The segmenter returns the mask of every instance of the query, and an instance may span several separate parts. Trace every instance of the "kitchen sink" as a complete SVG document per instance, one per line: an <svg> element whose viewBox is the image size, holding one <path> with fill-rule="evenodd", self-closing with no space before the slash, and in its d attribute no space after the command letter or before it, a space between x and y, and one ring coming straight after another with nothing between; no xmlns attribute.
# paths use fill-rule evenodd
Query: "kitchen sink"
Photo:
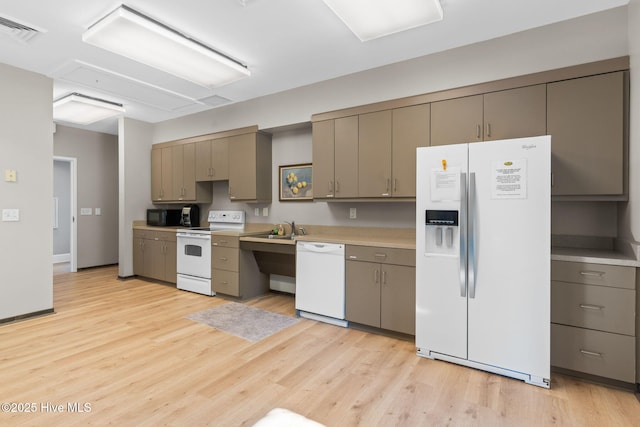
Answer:
<svg viewBox="0 0 640 427"><path fill-rule="evenodd" d="M295 237L290 234L281 235L266 234L262 235L252 235L248 237L271 239L276 239L291 240Z"/></svg>

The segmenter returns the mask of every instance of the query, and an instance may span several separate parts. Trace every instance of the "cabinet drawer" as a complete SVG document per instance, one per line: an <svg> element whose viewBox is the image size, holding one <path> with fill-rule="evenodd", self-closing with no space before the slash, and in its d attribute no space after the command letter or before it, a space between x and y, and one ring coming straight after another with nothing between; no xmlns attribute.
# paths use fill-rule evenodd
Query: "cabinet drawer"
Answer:
<svg viewBox="0 0 640 427"><path fill-rule="evenodd" d="M235 248L221 247L214 247L212 251L212 268L216 269L220 269L230 271L239 271L239 250Z"/></svg>
<svg viewBox="0 0 640 427"><path fill-rule="evenodd" d="M177 240L175 231L149 231L151 232L147 232L147 238L154 240L167 241L171 241L176 242Z"/></svg>
<svg viewBox="0 0 640 427"><path fill-rule="evenodd" d="M362 261L411 266L415 266L415 250L409 249L385 248L368 246L346 245L345 254L346 260L355 261Z"/></svg>
<svg viewBox="0 0 640 427"><path fill-rule="evenodd" d="M133 232L133 238L136 239L146 239L147 237L147 233L149 233L145 230L140 230L134 229Z"/></svg>
<svg viewBox="0 0 640 427"><path fill-rule="evenodd" d="M212 236L212 246L217 247L228 247L239 248L239 237L225 236L216 236L214 233Z"/></svg>
<svg viewBox="0 0 640 427"><path fill-rule="evenodd" d="M556 281L573 282L594 285L607 286L631 289L635 289L635 268L633 267L575 262L561 261L552 261L551 268L551 279Z"/></svg>
<svg viewBox="0 0 640 427"><path fill-rule="evenodd" d="M552 281L551 294L551 321L556 323L635 336L635 291L626 289Z"/></svg>
<svg viewBox="0 0 640 427"><path fill-rule="evenodd" d="M240 296L239 289L239 273L230 271L214 269L212 272L212 287L215 292L238 297Z"/></svg>
<svg viewBox="0 0 640 427"><path fill-rule="evenodd" d="M635 338L628 336L561 325L551 324L551 364L554 366L631 383L635 383Z"/></svg>

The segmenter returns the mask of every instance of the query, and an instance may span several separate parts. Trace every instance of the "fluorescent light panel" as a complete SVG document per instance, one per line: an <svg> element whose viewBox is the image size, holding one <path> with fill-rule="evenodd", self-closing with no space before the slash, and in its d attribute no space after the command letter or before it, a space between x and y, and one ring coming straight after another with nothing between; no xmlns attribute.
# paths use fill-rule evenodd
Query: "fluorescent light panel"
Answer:
<svg viewBox="0 0 640 427"><path fill-rule="evenodd" d="M53 116L54 120L62 121L84 125L86 125L115 116L122 114L125 110L122 105L76 93L72 93L58 100L53 103Z"/></svg>
<svg viewBox="0 0 640 427"><path fill-rule="evenodd" d="M83 41L203 86L211 88L224 85L249 76L249 70L238 62L196 41L185 36L169 27L143 15L125 5L121 6L91 26L82 36Z"/></svg>
<svg viewBox="0 0 640 427"><path fill-rule="evenodd" d="M443 12L439 0L323 0L332 10L350 29L361 41L366 41L442 20Z"/></svg>

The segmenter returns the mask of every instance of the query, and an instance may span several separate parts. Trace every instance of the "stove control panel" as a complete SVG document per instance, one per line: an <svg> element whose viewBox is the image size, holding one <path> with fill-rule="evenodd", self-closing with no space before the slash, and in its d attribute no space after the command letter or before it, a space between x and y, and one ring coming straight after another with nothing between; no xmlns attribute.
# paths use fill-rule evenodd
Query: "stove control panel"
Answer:
<svg viewBox="0 0 640 427"><path fill-rule="evenodd" d="M227 224L245 224L245 211L209 211L208 218L208 223Z"/></svg>

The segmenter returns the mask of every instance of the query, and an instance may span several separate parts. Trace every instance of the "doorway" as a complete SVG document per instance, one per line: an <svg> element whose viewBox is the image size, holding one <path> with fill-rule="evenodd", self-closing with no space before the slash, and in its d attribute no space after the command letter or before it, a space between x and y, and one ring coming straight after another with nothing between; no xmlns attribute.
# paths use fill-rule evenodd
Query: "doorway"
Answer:
<svg viewBox="0 0 640 427"><path fill-rule="evenodd" d="M76 219L77 203L77 158L54 156L54 173L53 216L53 264L68 263L70 272L77 272L77 223Z"/></svg>

